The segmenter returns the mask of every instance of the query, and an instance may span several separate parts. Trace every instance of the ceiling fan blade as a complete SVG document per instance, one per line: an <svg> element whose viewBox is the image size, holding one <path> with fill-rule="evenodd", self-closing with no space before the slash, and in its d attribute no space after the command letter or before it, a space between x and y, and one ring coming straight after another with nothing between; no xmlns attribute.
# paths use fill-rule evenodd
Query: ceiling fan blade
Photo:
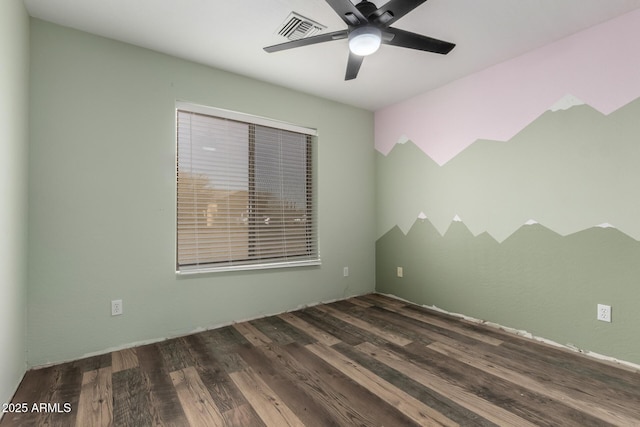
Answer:
<svg viewBox="0 0 640 427"><path fill-rule="evenodd" d="M351 80L356 78L363 61L364 56L355 55L351 52L349 52L348 62L345 76L345 80Z"/></svg>
<svg viewBox="0 0 640 427"><path fill-rule="evenodd" d="M376 18L371 19L374 23L386 26L393 24L396 21L401 18L426 1L427 0L391 0L379 8L375 14Z"/></svg>
<svg viewBox="0 0 640 427"><path fill-rule="evenodd" d="M270 53L294 48L316 44L330 41L344 39L348 37L348 30L343 30L319 35L283 43L270 46L264 48L265 51Z"/></svg>
<svg viewBox="0 0 640 427"><path fill-rule="evenodd" d="M325 0L344 21L348 26L355 26L364 24L368 22L367 18L360 12L350 0Z"/></svg>
<svg viewBox="0 0 640 427"><path fill-rule="evenodd" d="M455 44L414 33L394 28L386 28L384 33L390 33L395 36L389 40L388 37L383 37L382 43L395 46L424 51L442 54L448 54L455 46Z"/></svg>

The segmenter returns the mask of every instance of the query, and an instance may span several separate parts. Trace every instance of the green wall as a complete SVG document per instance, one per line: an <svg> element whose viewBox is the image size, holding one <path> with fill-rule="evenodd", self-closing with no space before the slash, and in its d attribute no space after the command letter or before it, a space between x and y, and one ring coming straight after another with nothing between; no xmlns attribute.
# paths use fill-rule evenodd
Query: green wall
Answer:
<svg viewBox="0 0 640 427"><path fill-rule="evenodd" d="M29 254L28 365L33 366L70 359L144 341L161 339L238 320L280 312L304 305L373 291L375 236L374 209L374 183L373 113L278 87L150 51L33 19L31 25L31 143L29 159ZM174 103L176 99L264 116L318 129L318 188L321 267L281 269L176 277L174 270L175 220L175 178ZM124 316L110 317L110 300L123 298ZM350 266L350 277L342 277L343 266Z"/></svg>
<svg viewBox="0 0 640 427"><path fill-rule="evenodd" d="M0 325L3 329L0 333L0 402L9 402L25 371L26 331L26 212L28 123L29 19L21 0L5 0L0 2L0 234Z"/></svg>
<svg viewBox="0 0 640 427"><path fill-rule="evenodd" d="M523 330L547 339L638 364L640 360L640 342L637 338L640 313L636 306L640 289L640 241L636 240L640 210L637 187L640 180L640 149L638 145L640 100L635 100L606 117L586 105L543 114L508 142L478 141L441 167L411 142L395 146L388 156L377 154L377 198L376 289L408 300ZM612 305L612 323L599 322L595 317L598 303ZM395 277L397 266L404 267L404 278Z"/></svg>
<svg viewBox="0 0 640 427"><path fill-rule="evenodd" d="M640 363L640 346L636 336L640 315L636 307L637 283L640 276L640 243L615 229L592 228L564 237L538 224L524 226L500 244L486 233L474 237L463 222L454 222L442 236L428 220L418 220L406 236L396 227L377 241L377 291L400 296L408 300L529 332L537 336L634 363ZM613 306L613 323L604 323L596 320L596 306L599 302ZM403 266L404 278L396 278L396 266Z"/></svg>

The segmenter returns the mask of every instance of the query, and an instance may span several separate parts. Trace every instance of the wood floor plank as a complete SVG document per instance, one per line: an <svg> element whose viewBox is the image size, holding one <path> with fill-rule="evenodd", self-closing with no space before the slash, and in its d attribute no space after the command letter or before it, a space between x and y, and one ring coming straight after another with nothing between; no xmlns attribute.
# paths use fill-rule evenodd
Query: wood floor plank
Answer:
<svg viewBox="0 0 640 427"><path fill-rule="evenodd" d="M418 310L416 306L399 306L391 304L385 304L387 309L395 312L407 317L454 332L492 345L499 345L503 343L503 340L487 334L486 329L480 332L473 330L472 325L468 325L459 321L444 320L435 314L437 312L429 311L426 308Z"/></svg>
<svg viewBox="0 0 640 427"><path fill-rule="evenodd" d="M392 384L431 408L439 412L445 416L461 425L469 427L495 427L495 424L483 418L474 412L458 404L450 399L445 395L440 394L410 377L375 359L369 355L351 346L341 343L333 346L332 348L338 351L376 374L386 381Z"/></svg>
<svg viewBox="0 0 640 427"><path fill-rule="evenodd" d="M369 322L367 322L335 309L329 305L325 305L321 306L317 306L318 309L356 327L366 331L381 338L382 339L393 343L402 346L406 345L412 342L412 341L399 335L379 327Z"/></svg>
<svg viewBox="0 0 640 427"><path fill-rule="evenodd" d="M188 423L177 394L163 360L155 344L137 347L136 352L138 359L140 372L144 379L144 383L149 401L149 406L148 411L153 421L152 425L156 426L179 427L188 425Z"/></svg>
<svg viewBox="0 0 640 427"><path fill-rule="evenodd" d="M215 343L207 342L206 344L207 348L220 366L222 370L228 374L236 371L245 369L248 367L243 359L238 354L236 349L242 346L233 347L235 349L226 351L215 347Z"/></svg>
<svg viewBox="0 0 640 427"><path fill-rule="evenodd" d="M170 377L175 388L185 414L190 426L194 427L203 426L224 426L224 419L204 384L202 382L195 368L191 367L187 367L178 371L171 372Z"/></svg>
<svg viewBox="0 0 640 427"><path fill-rule="evenodd" d="M356 345L365 341L379 342L386 341L379 337L333 316L330 314L315 307L310 307L294 313L295 315L334 336L342 341L352 345Z"/></svg>
<svg viewBox="0 0 640 427"><path fill-rule="evenodd" d="M88 371L83 374L82 385L77 412L76 421L75 426L80 427L89 426L104 427L113 425L113 407L111 366L92 371Z"/></svg>
<svg viewBox="0 0 640 427"><path fill-rule="evenodd" d="M297 317L336 338L351 345L356 345L367 340L353 328L345 328L346 324L338 319L336 319L331 316L316 309L308 308L294 313Z"/></svg>
<svg viewBox="0 0 640 427"><path fill-rule="evenodd" d="M113 401L113 418L115 426L130 427L141 427L153 425L153 416L149 409L151 407L146 380L139 368L135 367L112 373Z"/></svg>
<svg viewBox="0 0 640 427"><path fill-rule="evenodd" d="M265 345L271 343L272 341L269 337L264 334L249 322L244 322L240 323L237 323L232 326L243 335L245 339L255 346Z"/></svg>
<svg viewBox="0 0 640 427"><path fill-rule="evenodd" d="M76 367L69 363L28 371L22 381L11 403L26 404L27 412L7 411L2 420L2 426L31 426L48 425L52 426L73 425L82 381L82 375ZM40 403L50 403L62 405L69 403L73 412L65 413L56 413L33 411L34 403L37 408Z"/></svg>
<svg viewBox="0 0 640 427"><path fill-rule="evenodd" d="M372 425L373 419L367 414L362 414L348 406L343 400L343 396L353 395L354 389L347 390L344 394L334 389L336 385L340 388L346 387L334 377L330 384L319 376L316 370L323 367L307 366L301 363L282 347L274 343L268 343L261 339L253 339L254 331L250 328L239 329L249 341L253 341L257 344L256 349L261 352L261 357L253 357L248 349L244 349L243 357L251 361L252 366L261 366L258 360L266 357L270 363L278 365L280 370L290 385L294 382L304 390L303 394L291 396L288 391L282 387L279 388L293 404L294 409L303 406L308 406L309 402L300 402L300 399L306 400L304 395L309 394L326 409L319 413L332 414L340 420L337 424L344 425ZM328 425L334 425L333 419ZM279 383L275 381L272 374L272 382Z"/></svg>
<svg viewBox="0 0 640 427"><path fill-rule="evenodd" d="M200 335L204 338L206 342L213 343L215 344L215 348L225 352L231 350L237 346L247 344L249 343L239 331L231 325L202 332Z"/></svg>
<svg viewBox="0 0 640 427"><path fill-rule="evenodd" d="M502 342L490 336L482 338L477 332L470 333L459 328L455 324L450 326L443 324L438 325L431 323L429 318L420 313L416 313L408 312L402 309L395 311L390 311L384 308L378 307L373 307L369 314L375 317L386 318L390 323L407 328L412 332L422 337L421 341L452 343L463 342L469 345L474 345L477 343L485 343L494 346L499 346Z"/></svg>
<svg viewBox="0 0 640 427"><path fill-rule="evenodd" d="M374 306L378 305L382 305L390 307L405 307L408 303L404 301L381 294L375 293L365 294L358 298L368 302Z"/></svg>
<svg viewBox="0 0 640 427"><path fill-rule="evenodd" d="M200 377L207 388L217 406L223 414L236 408L241 406L245 406L247 402L242 394L237 388L229 376L224 367L209 350L201 335L197 334L185 338L185 342L195 361L195 367Z"/></svg>
<svg viewBox="0 0 640 427"><path fill-rule="evenodd" d="M65 363L51 368L50 382L38 385L41 391L39 400L34 401L30 408L34 414L35 425L58 426L64 426L73 425L75 420L75 414L73 410L78 407L78 401L81 389L82 381L82 374L78 368L71 363ZM43 408L42 404L47 405L52 404L52 408ZM68 404L69 412L66 411L65 406ZM34 411L35 407L40 407L40 409Z"/></svg>
<svg viewBox="0 0 640 427"><path fill-rule="evenodd" d="M283 320L307 334L319 342L329 346L339 343L341 340L321 329L307 322L301 318L291 313L284 313L278 316Z"/></svg>
<svg viewBox="0 0 640 427"><path fill-rule="evenodd" d="M366 352L373 357L404 374L412 377L422 384L431 388L439 393L447 396L459 404L489 420L499 425L507 425L527 427L532 427L536 425L475 395L450 382L420 368L412 363L402 360L402 358L392 352L375 346L369 343L364 343L356 346L361 350Z"/></svg>
<svg viewBox="0 0 640 427"><path fill-rule="evenodd" d="M208 350L220 365L224 371L228 373L245 369L248 367L244 361L237 353L237 349L245 345L250 345L249 341L233 326L226 326L221 328L206 331L198 334L204 342Z"/></svg>
<svg viewBox="0 0 640 427"><path fill-rule="evenodd" d="M527 388L539 394L547 396L570 407L599 419L604 423L610 423L618 425L632 425L640 420L640 412L636 410L637 414L632 418L624 415L626 408L615 402L604 402L601 398L597 398L578 390L573 389L569 392L560 389L552 382L541 383L530 377L509 369L498 366L491 362L475 356L471 356L445 344L439 343L432 343L428 347L449 357L453 357L462 362L498 377ZM580 393L580 400L573 397L575 393Z"/></svg>
<svg viewBox="0 0 640 427"><path fill-rule="evenodd" d="M412 344L405 347L399 347L393 350L403 358L440 377L447 378L449 382L462 388L467 392L480 397L494 405L506 410L536 425L554 427L560 424L584 427L589 426L602 426L603 422L585 413L578 411L544 395L538 393L522 385L511 382L459 361L454 358L449 358L420 344ZM545 407L545 411L541 412L540 407Z"/></svg>
<svg viewBox="0 0 640 427"><path fill-rule="evenodd" d="M329 347L319 344L310 344L306 346L307 349L362 386L370 390L389 404L397 408L414 421L420 425L425 426L458 426L458 423L451 420L442 414L424 404L402 390L394 386L368 370Z"/></svg>
<svg viewBox="0 0 640 427"><path fill-rule="evenodd" d="M389 407L370 393L333 369L316 356L296 343L292 343L284 347L275 344L259 346L259 351L273 363L279 366L281 372L292 380L316 401L325 407L326 412L331 414L338 420L337 425L374 425L378 422L382 425L407 425L408 418L402 416L393 408ZM378 400L378 404L372 403L371 399Z"/></svg>
<svg viewBox="0 0 640 427"><path fill-rule="evenodd" d="M370 323L380 328L401 336L410 342L416 341L428 343L431 342L422 334L423 330L422 324L419 326L412 325L411 322L402 322L402 317L395 312L384 309L377 306L372 306L368 308L363 308L346 301L342 301L331 304L331 307L358 318L367 323Z"/></svg>
<svg viewBox="0 0 640 427"><path fill-rule="evenodd" d="M230 374L232 379L267 426L296 426L305 427L302 422L287 406L251 368L239 371Z"/></svg>
<svg viewBox="0 0 640 427"><path fill-rule="evenodd" d="M270 352L265 354L265 347L258 348L251 346L245 346L240 349L240 355L260 377L288 406L307 427L324 427L338 424L331 411L317 399L314 398L314 393L308 392L305 386L304 373L298 372L295 367L285 367L286 361L273 359L278 356Z"/></svg>
<svg viewBox="0 0 640 427"><path fill-rule="evenodd" d="M245 403L245 404L237 406L222 413L225 422L225 426L250 427L267 427L265 423L259 417L253 408L249 403Z"/></svg>
<svg viewBox="0 0 640 427"><path fill-rule="evenodd" d="M569 374L592 381L597 381L607 391L619 390L637 397L640 386L640 371L623 365L612 365L604 361L594 359L576 352L567 352L566 350L542 343L537 343L532 347L531 341L524 338L505 343L502 347L513 351L519 355L541 362L548 367L554 367L556 375L561 376Z"/></svg>
<svg viewBox="0 0 640 427"><path fill-rule="evenodd" d="M54 427L69 426L74 424L80 396L82 385L82 374L78 368L71 363L66 363L58 366L58 381L47 389L47 393L40 402L57 404L63 406L68 404L70 411L57 411L53 413L40 413L36 419L36 424Z"/></svg>
<svg viewBox="0 0 640 427"><path fill-rule="evenodd" d="M223 417L226 426L265 426L258 415L232 380L225 369L225 365L218 360L209 350L206 343L201 334L184 337L190 351L194 356L196 363L195 367L197 371ZM235 366L229 372L236 372ZM233 348L243 348L242 344ZM233 353L238 357L238 353Z"/></svg>
<svg viewBox="0 0 640 427"><path fill-rule="evenodd" d="M361 298L357 297L353 297L346 300L344 300L352 304L365 308L370 308L373 304L370 303L365 301Z"/></svg>
<svg viewBox="0 0 640 427"><path fill-rule="evenodd" d="M340 417L340 424L345 426L358 425L372 426L376 425L403 426L413 426L418 425L395 407L391 406L370 390L360 385L302 346L292 343L283 348L270 348L276 355L278 361L286 361L286 365L293 366L298 371L303 384L307 384L308 389L316 393L315 397L327 407L336 417ZM264 352L268 348L262 348Z"/></svg>
<svg viewBox="0 0 640 427"><path fill-rule="evenodd" d="M275 342L281 345L285 345L293 342L297 342L304 345L314 342L314 338L294 327L279 317L277 316L269 316L271 317L253 320L249 323L252 325L274 342Z"/></svg>
<svg viewBox="0 0 640 427"><path fill-rule="evenodd" d="M573 395L579 390L578 402L601 407L602 414L612 411L634 419L640 419L640 377L618 369L612 378L604 372L610 368L603 364L598 364L604 371L575 371L575 365L584 365L580 362L591 362L583 355L565 351L558 352L555 358L549 359L542 355L550 348L546 344L529 341L529 346L539 348L538 352L530 352L528 348L514 347L506 344L497 347L479 344L471 346L461 341L450 341L442 344L446 347L451 347L459 355L473 355L473 361L517 373L521 378L525 378L537 384L545 384L545 388L550 387L560 393ZM572 363L558 365L557 361L562 359ZM439 344L433 344L429 348L438 348ZM556 347L549 350L557 352Z"/></svg>
<svg viewBox="0 0 640 427"><path fill-rule="evenodd" d="M28 371L23 378L13 398L12 402L34 402L41 401L44 393L47 388L55 387L57 380L59 368L56 366L51 366L49 367L41 368Z"/></svg>
<svg viewBox="0 0 640 427"><path fill-rule="evenodd" d="M164 362L164 364L169 372L178 371L194 365L195 362L191 354L186 350L186 346L184 342L184 337L180 337L174 339L162 341L155 344L155 346L159 352Z"/></svg>
<svg viewBox="0 0 640 427"><path fill-rule="evenodd" d="M128 369L130 369L138 367L138 360L135 347L118 351L112 352L112 372L115 373Z"/></svg>
<svg viewBox="0 0 640 427"><path fill-rule="evenodd" d="M82 372L99 370L99 369L107 367L111 367L112 363L112 353L105 353L107 354L96 355L98 356L89 357L70 362L73 366L77 368Z"/></svg>
<svg viewBox="0 0 640 427"><path fill-rule="evenodd" d="M487 334L487 329L485 328L480 331L475 331L475 325L467 323L464 321L451 321L451 319L444 320L438 316L436 316L434 312L427 314L424 311L416 312L409 307L405 307L399 310L399 313L431 324L442 328L451 330L457 333L495 346L500 345L504 342L503 340Z"/></svg>
<svg viewBox="0 0 640 427"><path fill-rule="evenodd" d="M504 339L512 337L512 334L506 333L494 328L487 328L486 326L428 308L419 305L407 303L384 295L376 294L366 295L373 301L377 302L379 308L392 311L421 321L445 328L462 335L493 345L500 345Z"/></svg>

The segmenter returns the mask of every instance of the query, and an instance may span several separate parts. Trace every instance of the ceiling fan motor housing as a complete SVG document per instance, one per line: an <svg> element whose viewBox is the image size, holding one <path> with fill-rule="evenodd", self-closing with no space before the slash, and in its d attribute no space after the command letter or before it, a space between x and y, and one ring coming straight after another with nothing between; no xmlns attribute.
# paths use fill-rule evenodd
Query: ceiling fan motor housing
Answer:
<svg viewBox="0 0 640 427"><path fill-rule="evenodd" d="M364 0L357 4L356 3L356 7L361 13L361 14L369 19L378 9L375 5L375 4L366 0Z"/></svg>
<svg viewBox="0 0 640 427"><path fill-rule="evenodd" d="M362 15L367 18L370 23L374 23L378 25L384 25L395 16L393 14L389 9L382 12L375 5L375 4L366 0L363 0L355 6Z"/></svg>

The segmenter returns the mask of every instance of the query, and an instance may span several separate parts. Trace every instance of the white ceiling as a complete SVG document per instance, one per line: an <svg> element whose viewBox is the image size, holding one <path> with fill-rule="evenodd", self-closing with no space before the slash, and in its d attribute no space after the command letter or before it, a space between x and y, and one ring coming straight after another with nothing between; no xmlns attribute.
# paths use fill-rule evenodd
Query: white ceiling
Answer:
<svg viewBox="0 0 640 427"><path fill-rule="evenodd" d="M262 47L288 41L275 33L292 10L326 26L327 32L345 29L346 25L323 0L23 0L31 16L280 85L374 111L419 94L640 7L640 0L429 0L395 23L394 27L457 43L456 48L446 56L383 45L377 53L365 59L356 80L343 81L348 53L347 40L341 40L269 54L263 51ZM380 7L387 0L371 0Z"/></svg>

